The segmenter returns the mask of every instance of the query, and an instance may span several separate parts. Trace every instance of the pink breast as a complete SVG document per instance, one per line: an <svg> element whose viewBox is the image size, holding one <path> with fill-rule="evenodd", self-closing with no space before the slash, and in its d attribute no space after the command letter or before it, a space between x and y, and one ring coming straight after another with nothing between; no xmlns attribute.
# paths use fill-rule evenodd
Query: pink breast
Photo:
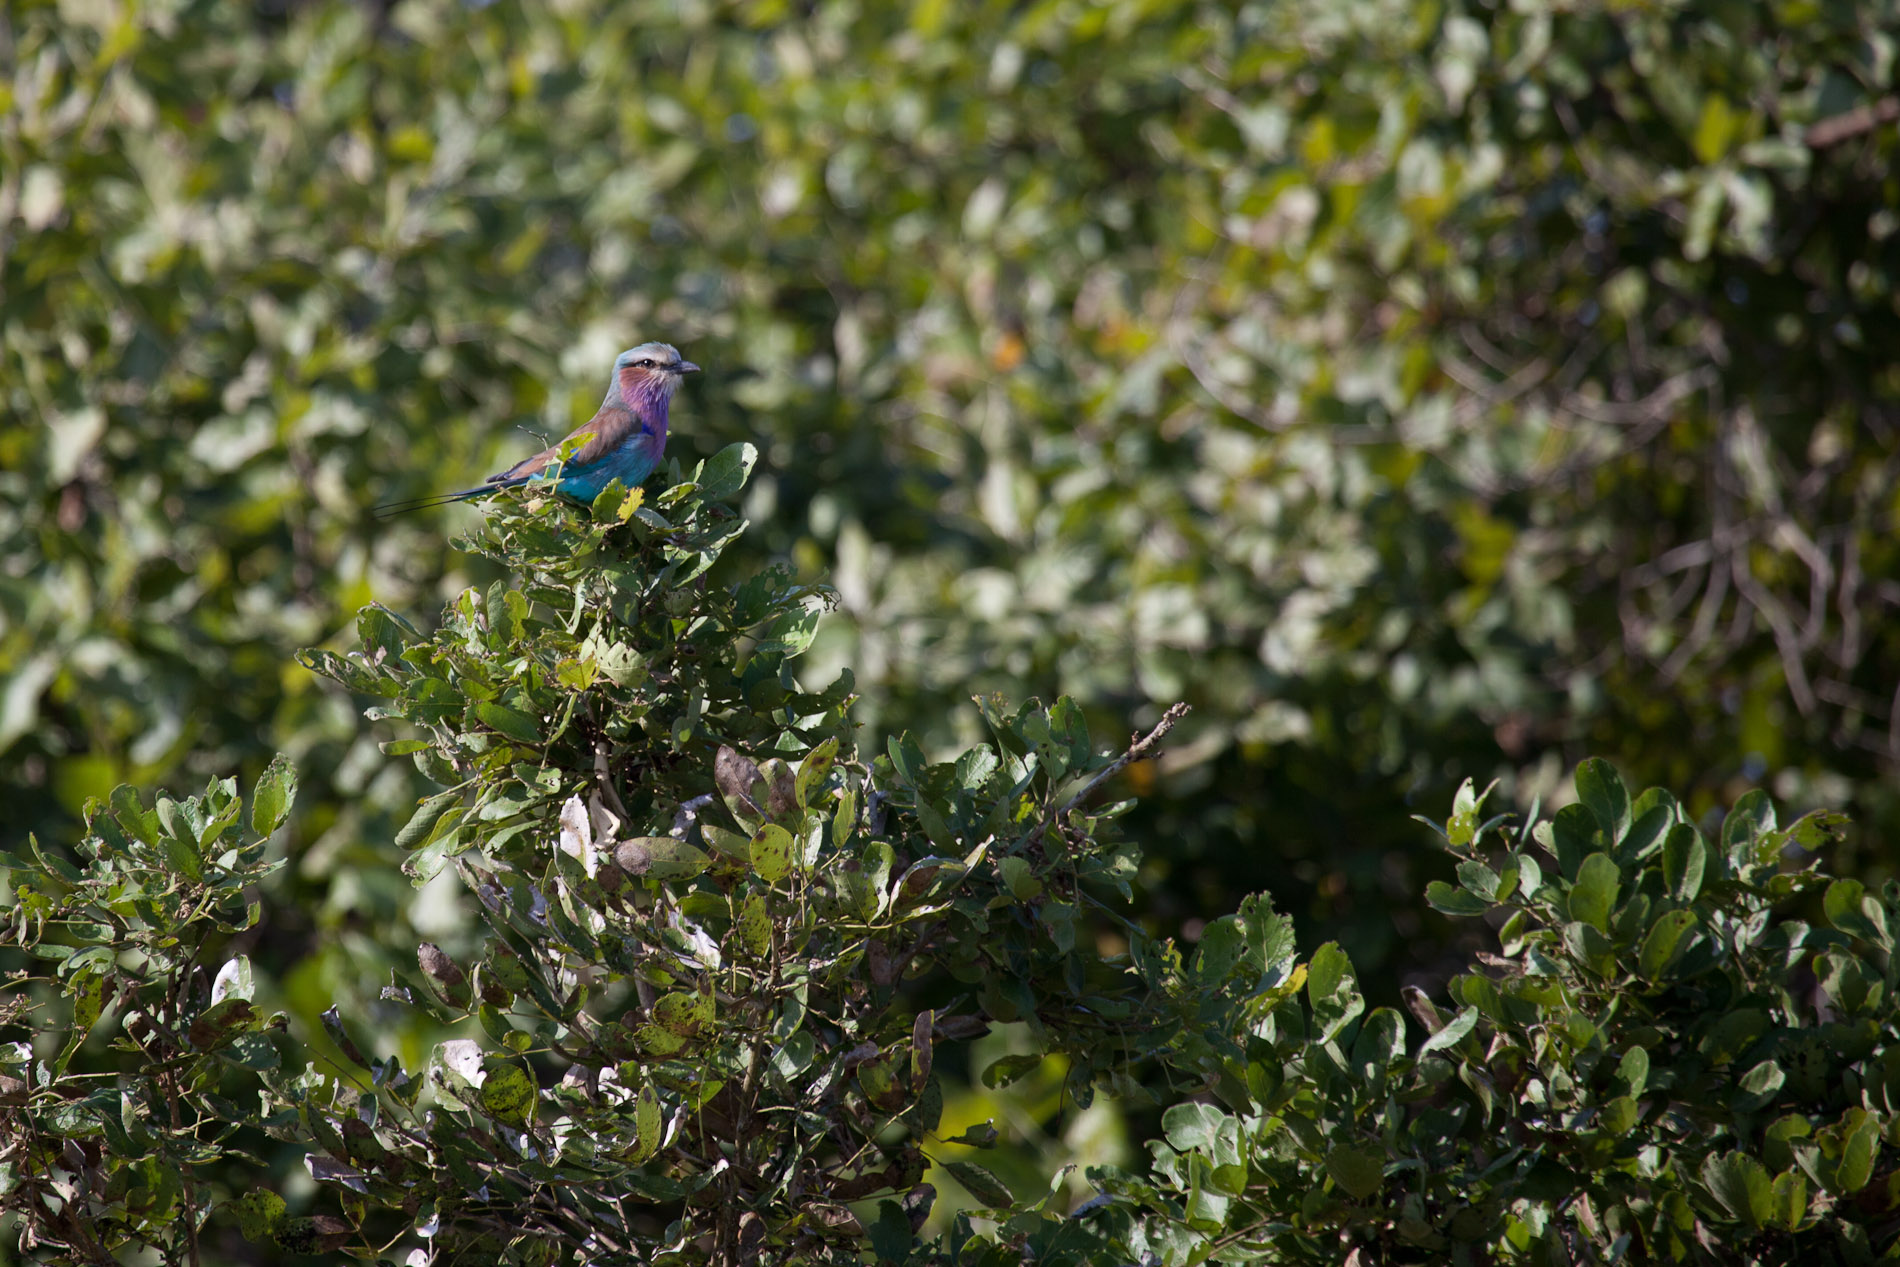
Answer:
<svg viewBox="0 0 1900 1267"><path fill-rule="evenodd" d="M642 429L664 434L670 397L676 380L664 372L656 372L635 367L627 367L618 371L618 384L622 400L639 421Z"/></svg>
<svg viewBox="0 0 1900 1267"><path fill-rule="evenodd" d="M628 366L618 370L618 383L623 400L631 406L645 394L645 385L646 373L636 367Z"/></svg>

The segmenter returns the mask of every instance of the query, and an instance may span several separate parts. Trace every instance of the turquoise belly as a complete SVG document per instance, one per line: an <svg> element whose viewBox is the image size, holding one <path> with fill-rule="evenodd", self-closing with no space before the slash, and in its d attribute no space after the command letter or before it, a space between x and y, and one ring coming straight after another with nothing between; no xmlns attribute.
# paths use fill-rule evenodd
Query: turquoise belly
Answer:
<svg viewBox="0 0 1900 1267"><path fill-rule="evenodd" d="M625 446L599 461L582 467L572 463L565 464L557 478L556 487L560 493L574 499L590 503L612 482L617 479L628 488L636 487L648 477L658 465L659 453L646 444L636 442Z"/></svg>

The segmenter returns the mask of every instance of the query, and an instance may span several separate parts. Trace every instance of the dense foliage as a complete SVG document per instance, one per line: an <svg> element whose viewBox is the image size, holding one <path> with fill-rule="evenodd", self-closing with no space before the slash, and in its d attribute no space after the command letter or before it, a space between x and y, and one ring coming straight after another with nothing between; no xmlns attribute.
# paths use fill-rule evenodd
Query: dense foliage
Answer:
<svg viewBox="0 0 1900 1267"><path fill-rule="evenodd" d="M221 1166L257 1167L248 1146L262 1125L255 1096L225 1096L281 1062L269 1035L286 1022L253 1006L258 983L245 956L211 959L258 926L263 911L252 888L283 864L268 859L266 840L291 810L296 780L285 764L274 762L256 789L246 830L234 780L216 782L195 798L146 800L128 786L87 807L85 836L72 851L31 843L21 856L0 855L14 885L3 941L41 971L13 970L0 1005L0 1198L9 1237L28 1260L106 1263L127 1243L170 1250L170 1261L184 1261L211 1209L243 1186L216 1182ZM103 1019L111 1053L101 1062L77 1055Z"/></svg>
<svg viewBox="0 0 1900 1267"><path fill-rule="evenodd" d="M553 1225L508 1222L482 1204L483 1177L605 1217L587 1148L654 1179L634 1231L690 1225L709 1247L852 1245L851 1218L889 1258L908 1233L982 1235L1000 1256L1884 1252L1895 1108L1885 842L1900 830L1900 98L1895 3L27 1L0 6L0 1144L9 1226L99 1260L114 1237L172 1254L265 1258L431 1227L479 1252L536 1255ZM645 337L679 343L708 372L676 404L668 491L586 510L510 502L376 522L370 505L464 486L568 429L598 401L613 353ZM1539 797L1583 797L1527 842L1450 830L1451 851L1421 849L1410 815L1473 777L1535 834ZM928 1098L958 1127L994 1117L999 1145L953 1189ZM714 1159L687 1123L750 1112L782 1135ZM1062 1218L1082 1174L1018 1202L1084 1154L1109 1199ZM668 1039L707 1069L749 1071L696 1104ZM1109 1037L1050 1000L1134 1001ZM1627 821L1590 751L1654 792ZM824 1229L786 1220L794 1190L833 1184ZM832 1134L787 1107L831 1070ZM1087 736L1169 733L1115 768ZM1752 785L1771 787L1800 826L1777 828Z"/></svg>
<svg viewBox="0 0 1900 1267"><path fill-rule="evenodd" d="M982 706L990 738L939 764L899 736L872 760L855 750L848 689L806 694L790 671L827 593L772 570L716 582L715 561L744 526L720 501L740 493L755 453L735 445L653 498L615 485L585 509L531 491L499 497L467 548L506 570L505 580L457 596L428 635L379 604L361 610L358 652L308 657L414 735L383 743L438 785L395 839L417 886L452 868L480 917L447 947L424 941L382 992L379 1026L337 1004L322 1014L322 1042L272 1007L245 948L278 914L256 896L296 784L281 762L258 785L246 830L231 782L180 802L123 788L89 807L79 845L0 856L16 886L3 944L34 967L9 979L0 1013L0 1209L32 1260L106 1263L139 1246L176 1261L254 1261L285 1250L367 1261L666 1263L813 1262L1120 1263L1392 1261L1424 1253L1465 1261L1556 1262L1588 1257L1781 1264L1868 1261L1894 1246L1900 1126L1900 969L1892 955L1900 885L1876 894L1815 865L1840 824L1821 812L1782 827L1764 793L1745 795L1710 838L1660 789L1632 798L1606 762L1576 770L1577 803L1512 828L1465 785L1439 835L1458 877L1425 894L1447 916L1487 918L1497 945L1452 979L1444 1006L1411 989L1406 1008L1367 1007L1349 955L1335 942L1298 956L1292 924L1260 895L1209 923L1192 952L1125 918L1142 857L1104 785L1167 738L1178 710L1121 754L1100 751L1075 703ZM1136 1114L1161 1109L1146 1166L1090 1168L1094 1198L1072 1209L1063 1169L1024 1193L971 1155L1000 1141L994 1124L944 1131L946 1059L995 1026L1014 1026L1026 1044L981 1068L989 1088L1057 1069L1070 1113L1104 1096ZM301 1153L296 1183L257 1155L276 1141ZM435 1036L417 1057L393 1049L390 1031ZM1776 914L1807 894L1823 923ZM965 1196L939 1212L937 1184L953 1181Z"/></svg>
<svg viewBox="0 0 1900 1267"><path fill-rule="evenodd" d="M1846 803L1884 832L1893 755L1895 345L1891 0L1864 6L1267 4L538 6L406 0L386 6L11 5L0 17L0 411L4 791L49 829L122 780L189 787L288 750L306 771L294 873L318 928L363 905L372 928L402 917L399 893L338 892L335 863L394 831L415 783L376 770L340 705L282 667L286 650L337 635L370 597L400 606L470 574L438 519L372 526L365 504L464 484L586 413L612 354L638 337L670 337L713 371L683 399L680 445L701 457L743 439L762 451L743 553L832 576L841 602L815 648L814 681L852 664L868 726L948 754L980 734L972 691L1069 693L1101 727L1130 730L1178 698L1196 709L1144 806L1167 925L1224 903L1232 880L1275 883L1322 930L1396 971L1438 943L1438 926L1388 920L1389 902L1418 886L1401 810L1479 770L1526 804L1588 750L1610 751L1702 812L1757 775L1800 804Z"/></svg>
<svg viewBox="0 0 1900 1267"><path fill-rule="evenodd" d="M1765 793L1747 793L1709 840L1660 788L1632 798L1609 764L1591 759L1575 772L1580 801L1516 831L1480 818L1483 799L1464 786L1442 831L1459 882L1432 882L1427 898L1447 915L1491 917L1498 944L1450 982L1450 1009L1411 989L1405 998L1421 1040L1395 1008L1367 1009L1347 955L1328 943L1304 966L1306 1005L1253 1003L1209 1086L1220 1103L1185 1103L1167 1111L1151 1177L1100 1176L1105 1191L1132 1204L1124 1242L1181 1263L1207 1251L1231 1261L1392 1261L1423 1253L1464 1261L1864 1262L1892 1250L1900 1169L1888 1149L1900 1142L1900 1012L1893 1007L1893 925L1900 888L1871 895L1859 881L1828 879L1809 852L1831 843L1839 821L1821 811L1782 827ZM1243 950L1256 919L1245 910L1207 940L1193 965L1200 976L1256 982L1288 967ZM1821 893L1825 924L1775 917L1776 906L1803 892Z"/></svg>

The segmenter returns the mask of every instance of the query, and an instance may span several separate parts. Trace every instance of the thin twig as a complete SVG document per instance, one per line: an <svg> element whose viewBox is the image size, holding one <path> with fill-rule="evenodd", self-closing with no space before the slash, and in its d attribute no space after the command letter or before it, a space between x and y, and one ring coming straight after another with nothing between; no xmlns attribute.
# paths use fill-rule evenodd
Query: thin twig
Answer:
<svg viewBox="0 0 1900 1267"><path fill-rule="evenodd" d="M1177 702L1169 707L1157 724L1147 735L1133 740L1129 748L1111 764L1091 778L1084 786L1061 807L1057 817L1065 815L1074 809L1102 784L1120 773L1134 762L1141 759L1188 714L1190 708L1185 702Z"/></svg>
<svg viewBox="0 0 1900 1267"><path fill-rule="evenodd" d="M1900 119L1900 97L1890 96L1875 102L1868 103L1818 122L1807 129L1804 138L1810 150L1826 148L1870 131L1884 123Z"/></svg>

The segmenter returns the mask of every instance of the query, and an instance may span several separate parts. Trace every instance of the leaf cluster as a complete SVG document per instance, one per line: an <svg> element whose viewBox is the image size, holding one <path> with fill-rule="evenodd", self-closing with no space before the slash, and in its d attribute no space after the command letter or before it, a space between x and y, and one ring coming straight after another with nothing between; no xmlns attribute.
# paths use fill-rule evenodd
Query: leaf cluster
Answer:
<svg viewBox="0 0 1900 1267"><path fill-rule="evenodd" d="M121 782L185 790L291 751L305 772L305 834L380 837L419 785L394 775L361 790L350 715L282 666L290 650L326 640L372 596L405 611L463 564L432 519L376 526L364 506L468 482L587 416L613 353L639 337L671 337L711 370L681 399L674 448L759 447L750 559L788 560L847 595L814 653L858 668L865 725L949 752L974 734L969 695L998 689L1074 697L1100 729L1187 699L1190 732L1141 808L1169 918L1266 882L1369 966L1430 962L1436 925L1394 931L1374 876L1412 877L1405 797L1451 792L1450 770L1505 773L1505 795L1548 790L1576 751L1605 750L1702 811L1715 802L1751 753L1803 805L1858 799L1856 819L1883 830L1897 642L1880 579L1900 572L1888 499L1896 462L1894 152L1884 31L1900 24L1893 1L1641 9L1619 4L1169 4L748 7L407 1L382 13L331 0L277 9L12 5L4 16L11 85L0 96L0 612L0 785L42 835ZM310 912L345 904L340 866L291 870Z"/></svg>
<svg viewBox="0 0 1900 1267"><path fill-rule="evenodd" d="M1554 1261L1631 1256L1694 1262L1864 1262L1892 1248L1900 1180L1900 1023L1892 936L1900 890L1828 878L1817 860L1840 823L1818 812L1782 826L1765 794L1747 794L1711 832L1661 789L1632 797L1606 762L1579 766L1576 803L1514 828L1466 783L1438 835L1456 876L1425 894L1446 915L1485 920L1496 943L1449 983L1446 1005L1407 989L1404 1009L1370 1006L1350 956L1334 942L1300 957L1290 923L1259 896L1207 924L1191 952L1123 915L1142 857L1100 791L1167 736L1178 711L1120 752L1101 751L1076 703L977 701L988 738L939 763L902 735L871 758L855 750L848 683L813 692L791 670L823 592L771 571L721 580L751 451L737 447L683 474L652 498L613 486L587 508L531 491L497 495L469 548L509 569L513 582L460 594L427 634L374 604L362 611L356 652L308 651L304 660L417 732L388 746L445 789L420 801L399 840L414 884L459 877L476 922L455 953L425 941L381 1001L407 1032L441 1033L418 1062L338 1006L322 1015L322 1045L263 1010L248 959L213 954L258 925L267 836L287 817L294 783L281 763L259 784L247 835L233 784L150 808L128 788L92 808L78 848L13 855L7 942L51 967L10 987L0 1189L28 1251L103 1257L142 1245L174 1256L198 1252L214 1219L274 1248L373 1260L411 1246L511 1263L807 1261L1108 1262ZM941 1135L950 1058L1001 1023L1029 1040L977 1075L997 1089L1057 1061L1067 1104L1160 1113L1145 1167L1090 1169L1095 1199L1065 1210L1063 1182L1026 1194L959 1149L994 1146L992 1125ZM322 1195L313 1209L283 1185L228 1183L264 1138L292 1143ZM113 1084L69 1063L93 1030L110 1046ZM937 1176L952 1176L975 1205L938 1212Z"/></svg>
<svg viewBox="0 0 1900 1267"><path fill-rule="evenodd" d="M1408 987L1406 1009L1367 1008L1346 954L1328 943L1305 966L1305 991L1241 1031L1211 1101L1169 1108L1148 1176L1099 1173L1097 1182L1146 1216L1129 1218L1125 1244L1172 1261L1391 1261L1424 1255L1461 1261L1868 1262L1893 1248L1900 1191L1900 1025L1892 942L1900 885L1872 894L1858 881L1828 878L1815 854L1837 836L1839 817L1817 812L1781 826L1765 793L1744 795L1709 837L1659 788L1632 798L1608 763L1591 759L1575 772L1579 801L1513 832L1466 783L1438 835L1456 861L1457 883L1433 882L1427 899L1449 915L1482 918L1496 930L1496 948L1449 982L1449 1008ZM1790 905L1818 900L1817 923L1789 916Z"/></svg>
<svg viewBox="0 0 1900 1267"><path fill-rule="evenodd" d="M267 839L287 818L296 792L295 774L279 759L256 786L247 826L234 780L214 781L200 796L147 802L128 786L86 807L86 835L70 854L30 840L26 850L0 858L14 882L0 939L17 966L0 989L0 1028L27 1036L0 1043L0 1209L13 1217L21 1251L76 1262L113 1262L129 1247L151 1247L178 1261L194 1258L218 1189L206 1181L231 1165L260 1166L256 1149L270 1125L247 1090L283 1067L278 1042L286 1017L262 1009L248 958L238 953L213 969L215 951L255 932L263 915L256 889L283 861L268 857ZM103 1068L73 1059L93 1033L110 1034Z"/></svg>
<svg viewBox="0 0 1900 1267"><path fill-rule="evenodd" d="M303 1103L315 1175L338 1192L346 1220L367 1239L386 1210L431 1227L435 1245L530 1263L578 1241L603 1261L729 1261L747 1252L850 1258L868 1241L884 1257L905 1258L935 1198L925 1181L944 1101L935 1053L1010 1022L1025 1027L1035 1050L994 1061L982 1081L995 1088L1061 1056L1069 1101L1085 1107L1101 1088L1140 1102L1153 1061L1202 1046L1207 984L1121 915L1139 859L1090 794L1126 761L1097 751L1078 707L979 703L992 739L940 764L900 737L867 763L851 747L848 679L820 693L801 689L787 662L808 641L820 592L770 571L721 586L713 565L741 526L719 503L745 480L752 450L730 449L646 504L614 487L584 510L537 494L499 498L471 548L508 566L519 582L463 593L426 637L378 606L364 609L355 653L308 652L305 662L423 732L387 746L448 788L422 802L398 839L418 885L452 865L475 896L485 934L471 963L424 943L413 983L387 996L445 1026L474 1021L477 1036L444 1040L413 1076L392 1060L368 1061L374 1095L339 1084ZM939 1161L982 1205L1014 1213L1013 1192L979 1163L951 1156ZM369 1132L325 1130L345 1094ZM1291 932L1278 924L1278 960L1290 954Z"/></svg>

